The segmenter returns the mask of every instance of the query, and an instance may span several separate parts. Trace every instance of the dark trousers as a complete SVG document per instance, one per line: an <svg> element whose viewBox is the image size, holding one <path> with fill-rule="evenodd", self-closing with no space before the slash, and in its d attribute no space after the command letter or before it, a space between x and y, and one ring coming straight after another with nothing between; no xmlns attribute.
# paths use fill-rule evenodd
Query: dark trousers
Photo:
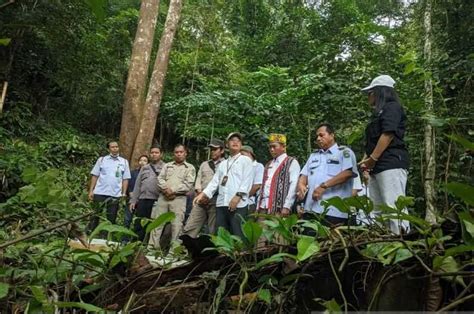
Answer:
<svg viewBox="0 0 474 314"><path fill-rule="evenodd" d="M134 231L137 235L138 236L138 240L142 241L145 239L147 223L143 227L141 223L141 218L146 218L150 219L153 206L156 201L155 199L140 199L137 204L135 210L135 214L136 218L134 222Z"/></svg>
<svg viewBox="0 0 474 314"><path fill-rule="evenodd" d="M233 211L229 211L229 207L216 207L216 231L220 227L222 227L229 231L232 234L243 238L243 233L241 227L245 219L247 219L248 210L248 206L244 206L246 207L237 208Z"/></svg>
<svg viewBox="0 0 474 314"><path fill-rule="evenodd" d="M99 224L99 216L102 212L104 207L106 210L106 216L109 221L114 224L116 223L117 214L119 206L119 198L103 195L97 195L95 194L93 198L93 205L95 214L91 216L87 229L89 233L93 231Z"/></svg>

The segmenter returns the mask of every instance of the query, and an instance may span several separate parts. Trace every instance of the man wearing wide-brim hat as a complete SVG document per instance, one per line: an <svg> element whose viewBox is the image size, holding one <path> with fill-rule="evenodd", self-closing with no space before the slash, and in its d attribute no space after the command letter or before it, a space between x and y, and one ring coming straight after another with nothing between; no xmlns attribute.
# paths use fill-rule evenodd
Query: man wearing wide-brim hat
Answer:
<svg viewBox="0 0 474 314"><path fill-rule="evenodd" d="M192 238L196 238L205 224L207 224L209 234L215 234L216 230L216 209L217 193L215 193L210 200L203 201L199 204L194 204L189 218L183 230L183 234L191 236ZM200 194L208 185L212 179L219 165L224 159L224 149L225 145L223 141L218 139L212 139L208 147L210 150L210 155L211 159L202 163L199 168L196 179L195 188L196 195Z"/></svg>
<svg viewBox="0 0 474 314"><path fill-rule="evenodd" d="M247 156L243 156L240 152L242 147L243 137L239 132L231 132L227 138L227 145L230 154L229 158L223 161L220 165L208 186L195 198L194 203L199 204L207 199L210 199L218 190L218 195L216 203L216 228L223 227L231 233L238 236L243 237L242 226L243 219L246 219L248 213L249 195L252 186L254 174L254 168L252 164L252 160Z"/></svg>
<svg viewBox="0 0 474 314"><path fill-rule="evenodd" d="M269 152L273 158L265 166L262 188L262 193L257 206L258 211L263 213L280 215L285 217L289 215L296 198L296 191L300 170L300 166L296 158L287 155L286 151L287 137L283 134L272 133L269 137Z"/></svg>

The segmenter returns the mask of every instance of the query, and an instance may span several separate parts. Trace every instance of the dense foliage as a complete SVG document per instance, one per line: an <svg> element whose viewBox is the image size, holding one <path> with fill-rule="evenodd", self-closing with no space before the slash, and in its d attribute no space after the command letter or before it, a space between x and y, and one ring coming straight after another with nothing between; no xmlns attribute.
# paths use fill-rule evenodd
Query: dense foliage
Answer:
<svg viewBox="0 0 474 314"><path fill-rule="evenodd" d="M303 162L314 147L314 128L320 122L331 122L336 128L339 143L351 145L360 160L362 153L363 131L370 113L365 98L359 90L378 74L386 73L394 77L409 120L407 139L411 160L408 194L414 197L412 217L424 217L423 179L425 163L422 148L424 123L431 123L436 129L436 179L438 208L449 221L468 221L462 227L464 241L469 242L473 220L469 210L472 206L472 184L473 88L472 77L474 61L474 2L466 0L433 1L432 15L433 33L433 61L427 65L423 58L423 16L426 1L334 0L327 1L253 0L190 0L185 2L181 23L173 49L156 134L157 139L166 149L183 140L191 149L190 161L196 162L206 158L205 147L211 137L222 137L234 130L242 131L262 162L268 158L265 139L269 132L283 132L289 136L289 152ZM7 96L0 119L0 240L7 241L60 220L75 217L90 209L85 197L88 173L95 158L103 152L106 139L118 137L127 70L138 18L139 0L32 1L26 0L0 6L0 83L8 81ZM47 305L48 301L38 287L50 285L58 289L70 274L70 268L56 259L65 256L63 234L54 233L9 247L0 258L0 278L12 278L10 290L0 283L0 300L8 291L21 301L35 297L35 306ZM105 277L115 255L98 257L78 254L75 258L85 260L86 267L100 267L94 275ZM434 112L425 112L424 81L430 77L434 84ZM157 48L169 1L161 1L154 52ZM70 282L79 284L87 272L82 268ZM441 239L444 234L430 230L424 237ZM445 253L428 251L430 260ZM7 270L2 265L13 265L18 271ZM464 203L454 196L464 197Z"/></svg>

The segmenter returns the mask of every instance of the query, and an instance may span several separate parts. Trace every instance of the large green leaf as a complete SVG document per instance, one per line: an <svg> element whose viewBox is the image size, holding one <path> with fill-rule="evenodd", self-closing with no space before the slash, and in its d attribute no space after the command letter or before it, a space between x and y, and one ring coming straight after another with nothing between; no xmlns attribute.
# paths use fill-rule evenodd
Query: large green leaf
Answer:
<svg viewBox="0 0 474 314"><path fill-rule="evenodd" d="M465 184L456 182L451 182L446 185L446 187L449 192L463 200L465 203L471 206L474 206L474 187L470 185Z"/></svg>
<svg viewBox="0 0 474 314"><path fill-rule="evenodd" d="M344 213L351 213L351 207L340 197L336 196L326 200L322 201L322 204L326 210L329 206L333 206L335 207L340 211Z"/></svg>
<svg viewBox="0 0 474 314"><path fill-rule="evenodd" d="M162 214L154 220L147 226L146 231L148 233L149 233L154 229L159 227L165 224L174 220L176 216L175 213L171 212L167 212L167 213Z"/></svg>
<svg viewBox="0 0 474 314"><path fill-rule="evenodd" d="M263 229L262 228L259 224L251 220L247 220L242 227L242 230L244 235L248 241L249 245L252 247L257 244L257 243L259 239L262 234Z"/></svg>
<svg viewBox="0 0 474 314"><path fill-rule="evenodd" d="M104 221L97 226L95 230L91 233L90 238L91 239L95 238L100 232L105 231L111 234L128 235L133 237L137 237L137 235L131 230L123 226L113 224L109 221Z"/></svg>
<svg viewBox="0 0 474 314"><path fill-rule="evenodd" d="M7 296L8 295L9 287L10 287L8 283L6 283L0 282L0 299L1 299Z"/></svg>
<svg viewBox="0 0 474 314"><path fill-rule="evenodd" d="M459 266L456 260L455 260L453 256L436 256L433 260L433 270L443 273L451 273L458 272L459 270ZM455 281L463 286L465 286L465 284L463 278L458 276L454 277L455 276L452 276L448 277L444 277L442 278L447 278L452 280L455 279Z"/></svg>
<svg viewBox="0 0 474 314"><path fill-rule="evenodd" d="M303 261L309 258L319 251L320 249L319 243L317 242L315 238L308 236L301 236L298 241L297 244L297 260L299 261Z"/></svg>
<svg viewBox="0 0 474 314"><path fill-rule="evenodd" d="M102 308L101 308L91 304L80 302L56 302L55 305L59 308L77 308L82 309L88 312L106 313L105 312Z"/></svg>

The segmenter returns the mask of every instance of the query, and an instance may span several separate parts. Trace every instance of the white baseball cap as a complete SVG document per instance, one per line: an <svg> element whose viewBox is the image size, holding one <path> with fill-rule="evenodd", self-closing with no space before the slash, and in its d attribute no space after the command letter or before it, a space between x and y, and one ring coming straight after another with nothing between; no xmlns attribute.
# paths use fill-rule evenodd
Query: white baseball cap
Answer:
<svg viewBox="0 0 474 314"><path fill-rule="evenodd" d="M372 89L377 86L384 86L393 88L395 83L395 82L392 77L391 77L388 75L381 75L379 76L378 76L371 81L370 85L366 87L361 89L361 91L368 91Z"/></svg>

